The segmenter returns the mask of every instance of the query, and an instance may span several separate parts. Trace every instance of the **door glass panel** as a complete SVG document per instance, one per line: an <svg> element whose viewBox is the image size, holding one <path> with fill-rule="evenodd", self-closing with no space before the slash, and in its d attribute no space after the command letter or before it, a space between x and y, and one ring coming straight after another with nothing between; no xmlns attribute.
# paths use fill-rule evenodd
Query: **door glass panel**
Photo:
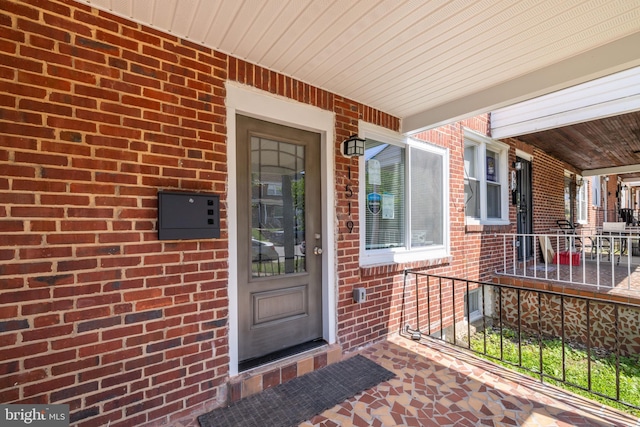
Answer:
<svg viewBox="0 0 640 427"><path fill-rule="evenodd" d="M306 250L304 238L305 201L305 182L304 177L305 151L303 146L254 136L251 140L251 189L252 193L251 208L251 234L252 277L261 277L306 272L305 255Z"/></svg>

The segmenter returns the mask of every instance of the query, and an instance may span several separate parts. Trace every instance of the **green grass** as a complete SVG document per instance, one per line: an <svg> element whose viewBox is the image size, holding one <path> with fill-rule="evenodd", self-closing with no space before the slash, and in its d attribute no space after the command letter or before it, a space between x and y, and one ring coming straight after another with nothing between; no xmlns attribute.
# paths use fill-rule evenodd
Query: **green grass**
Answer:
<svg viewBox="0 0 640 427"><path fill-rule="evenodd" d="M540 378L541 352L537 336L522 334L521 341L521 355L519 357L517 332L503 327L502 358L499 329L488 329L486 335L486 349L487 359L538 379ZM590 366L591 372L591 390L616 399L616 355L599 349L592 349ZM635 355L628 357L620 357L619 367L620 373L620 401L640 407L640 357ZM589 389L588 361L587 350L565 342L564 351L565 381ZM562 380L563 345L561 339L542 339L542 369L545 374ZM622 410L635 416L640 416L640 411L620 403L545 377L544 382L560 387L615 408ZM471 348L482 356L484 349L484 334L480 332L471 337ZM503 362L494 358L503 359Z"/></svg>

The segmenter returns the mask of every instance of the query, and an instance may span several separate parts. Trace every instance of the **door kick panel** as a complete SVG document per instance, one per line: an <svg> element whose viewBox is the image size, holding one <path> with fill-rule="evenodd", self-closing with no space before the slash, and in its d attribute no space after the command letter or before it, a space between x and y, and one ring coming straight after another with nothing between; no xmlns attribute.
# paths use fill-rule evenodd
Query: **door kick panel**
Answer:
<svg viewBox="0 0 640 427"><path fill-rule="evenodd" d="M280 289L272 291L258 292L252 294L253 320L252 328L271 326L276 323L292 320L308 315L308 286L304 285L286 289Z"/></svg>

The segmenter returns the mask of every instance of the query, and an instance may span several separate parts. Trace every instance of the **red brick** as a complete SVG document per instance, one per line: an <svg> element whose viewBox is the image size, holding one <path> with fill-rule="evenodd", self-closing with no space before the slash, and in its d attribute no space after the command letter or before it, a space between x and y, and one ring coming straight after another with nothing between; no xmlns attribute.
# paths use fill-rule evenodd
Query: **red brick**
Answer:
<svg viewBox="0 0 640 427"><path fill-rule="evenodd" d="M148 299L157 297L162 295L162 290L157 288L152 289L147 289L128 292L124 294L124 301L135 301L143 299Z"/></svg>
<svg viewBox="0 0 640 427"><path fill-rule="evenodd" d="M0 304L6 304L23 303L27 301L43 299L50 299L50 289L33 289L35 290L21 291L15 291L7 292L0 294ZM2 272L2 268L0 266L0 273Z"/></svg>
<svg viewBox="0 0 640 427"><path fill-rule="evenodd" d="M120 375L114 375L104 379L101 382L101 388L106 388L111 387L116 385L129 383L142 377L142 372L143 371L139 370L132 371L126 372Z"/></svg>
<svg viewBox="0 0 640 427"><path fill-rule="evenodd" d="M73 359L73 361L53 366L51 369L51 373L55 376L61 375L67 373L73 372L77 372L84 369L95 367L99 365L99 356L95 356L84 359Z"/></svg>
<svg viewBox="0 0 640 427"><path fill-rule="evenodd" d="M31 371L5 377L0 380L0 389L16 387L20 385L36 381L41 380L47 377L47 372L43 369L37 369Z"/></svg>
<svg viewBox="0 0 640 427"><path fill-rule="evenodd" d="M77 354L76 350L68 350L60 352L52 353L45 355L34 357L30 357L25 360L24 363L25 368L29 369L37 367L53 365L58 363L67 362L75 360ZM45 344L45 352L46 350L46 343L37 343L32 346ZM31 356L38 353L37 352L33 352L28 355Z"/></svg>
<svg viewBox="0 0 640 427"><path fill-rule="evenodd" d="M180 379L184 377L186 373L186 368L182 368L177 370L161 374L153 377L152 380L152 384L155 386L162 383L173 380Z"/></svg>
<svg viewBox="0 0 640 427"><path fill-rule="evenodd" d="M98 306L115 304L121 301L121 295L117 293L111 293L104 295L93 295L89 297L79 298L76 303L76 308L82 308Z"/></svg>
<svg viewBox="0 0 640 427"><path fill-rule="evenodd" d="M121 386L101 392L85 397L87 405L90 405L104 401L112 400L126 395L127 393L127 386Z"/></svg>
<svg viewBox="0 0 640 427"><path fill-rule="evenodd" d="M85 260L62 261L57 262L57 270L61 272L91 269L95 269L97 266L97 260L93 259L83 259Z"/></svg>
<svg viewBox="0 0 640 427"><path fill-rule="evenodd" d="M71 297L84 295L91 294L95 294L100 292L101 288L99 283L88 283L90 284L71 286L58 286L54 288L54 298Z"/></svg>
<svg viewBox="0 0 640 427"><path fill-rule="evenodd" d="M142 310L146 310L155 308L171 306L174 300L170 297L163 297L165 298L160 298L149 300L139 301L135 303L135 307L138 311Z"/></svg>
<svg viewBox="0 0 640 427"><path fill-rule="evenodd" d="M143 330L142 325L133 325L133 326L111 329L106 330L102 331L102 339L106 341L118 338L122 338L130 336L139 335L141 334Z"/></svg>
<svg viewBox="0 0 640 427"><path fill-rule="evenodd" d="M199 403L212 400L216 398L218 394L218 389L214 388L209 388L211 389L206 390L201 393L193 395L187 399L186 404L188 408Z"/></svg>
<svg viewBox="0 0 640 427"><path fill-rule="evenodd" d="M142 355L142 349L138 347L139 348L130 348L125 350L112 352L108 354L103 355L102 358L103 363L107 364L127 360L129 360Z"/></svg>
<svg viewBox="0 0 640 427"><path fill-rule="evenodd" d="M22 332L23 340L25 342L37 340L48 339L71 334L73 331L73 325L61 325L53 327L45 328L40 328L36 330Z"/></svg>
<svg viewBox="0 0 640 427"><path fill-rule="evenodd" d="M20 259L29 259L52 258L59 258L70 257L72 254L72 249L68 247L45 247L43 248L24 248L19 250Z"/></svg>
<svg viewBox="0 0 640 427"><path fill-rule="evenodd" d="M142 392L134 392L138 390L132 388L131 392L119 399L115 399L104 403L104 411L110 411L115 409L119 409L131 403L136 402L141 400L145 397ZM134 384L139 384L144 385L146 381L142 381L138 382L134 382Z"/></svg>
<svg viewBox="0 0 640 427"><path fill-rule="evenodd" d="M94 233L67 233L65 234L55 234L47 236L47 243L52 244L58 245L67 244L90 244L95 243L96 237Z"/></svg>
<svg viewBox="0 0 640 427"><path fill-rule="evenodd" d="M76 311L65 313L64 320L65 318L65 322L75 322L81 320L86 320L110 316L110 311L109 307L96 307L98 308L87 309L89 310Z"/></svg>
<svg viewBox="0 0 640 427"><path fill-rule="evenodd" d="M164 416L168 414L174 413L180 410L184 407L183 401L178 401L171 404L166 404L159 409L149 412L148 419L150 420L154 420L160 417Z"/></svg>
<svg viewBox="0 0 640 427"><path fill-rule="evenodd" d="M60 323L60 315L58 314L49 314L51 315L40 316L35 318L34 321L34 327L37 328L49 326L54 325Z"/></svg>
<svg viewBox="0 0 640 427"><path fill-rule="evenodd" d="M18 334L16 333L6 334L0 335L0 347L7 347L16 345L17 341Z"/></svg>
<svg viewBox="0 0 640 427"><path fill-rule="evenodd" d="M18 313L18 306L14 305L8 306L10 305L3 305L5 306L0 306L0 319L11 319L17 317ZM1 280L0 283L2 283Z"/></svg>
<svg viewBox="0 0 640 427"><path fill-rule="evenodd" d="M69 399L70 398L84 395L88 393L93 392L98 390L98 381L87 383L82 383L73 387L69 387L64 389L60 389L57 386L52 393L50 398L51 402L56 402Z"/></svg>
<svg viewBox="0 0 640 427"><path fill-rule="evenodd" d="M80 348L79 353L78 352L79 357L84 357L112 352L123 348L123 344L121 340L112 341L88 347Z"/></svg>
<svg viewBox="0 0 640 427"><path fill-rule="evenodd" d="M104 377L109 377L119 373L123 371L123 363L119 363L105 366L100 366L99 368L87 371L84 371L78 374L78 382L85 382Z"/></svg>
<svg viewBox="0 0 640 427"><path fill-rule="evenodd" d="M85 346L88 344L95 343L99 342L99 335L96 331L96 333L85 334L73 336L59 340L55 340L51 342L52 349L57 350L73 347L78 347Z"/></svg>
<svg viewBox="0 0 640 427"><path fill-rule="evenodd" d="M0 401L5 402L14 402L19 400L20 398L20 389L17 387L6 390L0 391Z"/></svg>
<svg viewBox="0 0 640 427"><path fill-rule="evenodd" d="M25 398L49 391L56 390L69 386L75 383L75 376L71 375L69 376L61 377L53 379L48 381L26 386L23 389L24 396Z"/></svg>
<svg viewBox="0 0 640 427"><path fill-rule="evenodd" d="M145 334L136 336L130 337L126 339L126 344L128 347L140 345L149 343L154 341L158 341L164 338L164 333L161 331L148 331Z"/></svg>

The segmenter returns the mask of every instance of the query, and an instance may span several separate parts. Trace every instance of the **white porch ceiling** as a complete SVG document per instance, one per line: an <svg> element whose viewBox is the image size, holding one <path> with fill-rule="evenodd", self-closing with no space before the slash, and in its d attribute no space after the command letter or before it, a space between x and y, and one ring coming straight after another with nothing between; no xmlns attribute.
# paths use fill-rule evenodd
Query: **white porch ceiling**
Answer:
<svg viewBox="0 0 640 427"><path fill-rule="evenodd" d="M97 8L251 62L360 102L401 118L403 132L412 132L487 111L640 65L640 0L359 0L76 0Z"/></svg>

